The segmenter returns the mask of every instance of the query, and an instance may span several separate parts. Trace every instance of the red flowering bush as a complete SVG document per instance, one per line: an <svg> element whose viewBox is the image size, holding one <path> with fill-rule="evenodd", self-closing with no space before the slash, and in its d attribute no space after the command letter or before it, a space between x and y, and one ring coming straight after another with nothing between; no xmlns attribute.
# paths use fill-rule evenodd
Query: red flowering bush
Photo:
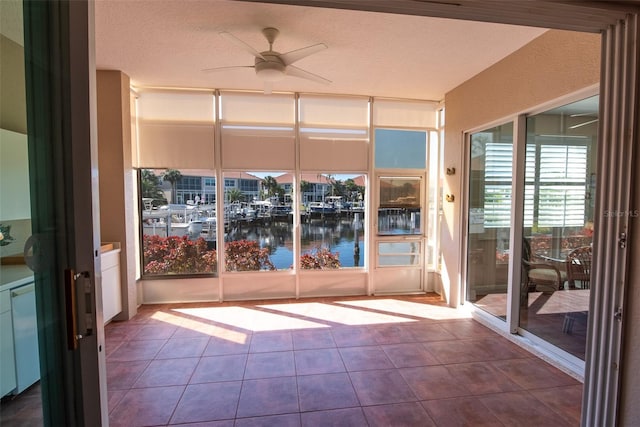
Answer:
<svg viewBox="0 0 640 427"><path fill-rule="evenodd" d="M336 269L341 267L341 264L339 260L339 252L333 253L326 248L317 248L315 252L303 254L300 259L301 263L301 269Z"/></svg>
<svg viewBox="0 0 640 427"><path fill-rule="evenodd" d="M143 261L145 274L179 274L212 273L216 272L217 268L216 250L208 250L206 241L202 238L193 241L189 240L187 236L182 237L172 236L166 238L154 235L143 235Z"/></svg>
<svg viewBox="0 0 640 427"><path fill-rule="evenodd" d="M227 271L247 271L270 270L277 270L270 260L268 249L265 248L261 249L257 241L243 240L233 241L225 243L225 267Z"/></svg>
<svg viewBox="0 0 640 427"><path fill-rule="evenodd" d="M508 263L509 261L509 251L505 251L505 252L497 250L496 253L496 261L499 263Z"/></svg>

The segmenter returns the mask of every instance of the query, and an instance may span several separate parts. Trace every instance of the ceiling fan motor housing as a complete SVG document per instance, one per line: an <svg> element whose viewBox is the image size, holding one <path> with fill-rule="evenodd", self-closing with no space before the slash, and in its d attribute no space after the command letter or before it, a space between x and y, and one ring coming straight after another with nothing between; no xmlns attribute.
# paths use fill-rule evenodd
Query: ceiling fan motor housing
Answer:
<svg viewBox="0 0 640 427"><path fill-rule="evenodd" d="M265 60L256 57L255 62L255 66L256 74L262 79L266 81L277 81L282 80L285 76L285 69L286 67L279 57L279 53L272 51L267 51L260 54L265 58Z"/></svg>

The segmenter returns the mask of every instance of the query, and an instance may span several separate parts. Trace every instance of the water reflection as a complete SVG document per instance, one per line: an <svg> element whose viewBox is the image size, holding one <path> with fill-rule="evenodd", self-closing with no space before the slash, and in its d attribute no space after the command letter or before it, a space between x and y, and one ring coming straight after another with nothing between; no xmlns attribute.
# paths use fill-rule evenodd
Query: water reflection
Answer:
<svg viewBox="0 0 640 427"><path fill-rule="evenodd" d="M364 243L363 220L358 218L344 217L345 218L323 219L301 222L301 254L311 253L320 248L324 248L334 253L338 253L341 267L364 267L362 252ZM250 240L259 242L261 248L268 248L272 263L279 269L289 269L293 264L293 227L291 223L283 222L259 223L255 222L239 224L232 228L226 236L225 241Z"/></svg>

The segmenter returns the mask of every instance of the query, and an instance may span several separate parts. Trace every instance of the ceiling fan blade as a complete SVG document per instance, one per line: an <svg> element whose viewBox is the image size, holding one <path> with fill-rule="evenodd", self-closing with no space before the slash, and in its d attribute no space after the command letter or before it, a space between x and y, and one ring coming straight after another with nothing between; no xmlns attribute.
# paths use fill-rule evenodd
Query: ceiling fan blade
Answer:
<svg viewBox="0 0 640 427"><path fill-rule="evenodd" d="M314 81L319 83L328 84L332 83L331 81L318 75L312 73L299 68L292 65L288 65L285 70L285 74L292 76Z"/></svg>
<svg viewBox="0 0 640 427"><path fill-rule="evenodd" d="M316 53L322 50L327 49L327 45L323 43L313 45L309 46L281 54L280 58L285 65L289 65L312 54Z"/></svg>
<svg viewBox="0 0 640 427"><path fill-rule="evenodd" d="M226 39L231 42L258 58L265 60L261 53L251 46L245 42L228 32L222 30L219 34Z"/></svg>
<svg viewBox="0 0 640 427"><path fill-rule="evenodd" d="M239 69L248 68L252 69L256 67L254 66L224 66L222 67L218 67L203 69L200 71L205 72L213 72L226 70L231 69Z"/></svg>
<svg viewBox="0 0 640 427"><path fill-rule="evenodd" d="M595 120L591 120L578 124L574 125L569 127L569 129L574 129L591 124L600 121L597 119L593 119Z"/></svg>

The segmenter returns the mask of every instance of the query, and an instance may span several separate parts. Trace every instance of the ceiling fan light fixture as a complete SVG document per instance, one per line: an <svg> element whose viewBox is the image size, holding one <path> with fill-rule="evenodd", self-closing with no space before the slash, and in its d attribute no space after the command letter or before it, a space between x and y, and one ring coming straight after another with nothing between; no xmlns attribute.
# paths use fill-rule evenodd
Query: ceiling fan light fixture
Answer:
<svg viewBox="0 0 640 427"><path fill-rule="evenodd" d="M258 77L265 81L274 82L282 80L285 76L285 65L278 61L266 61L256 60L255 67L256 73Z"/></svg>

